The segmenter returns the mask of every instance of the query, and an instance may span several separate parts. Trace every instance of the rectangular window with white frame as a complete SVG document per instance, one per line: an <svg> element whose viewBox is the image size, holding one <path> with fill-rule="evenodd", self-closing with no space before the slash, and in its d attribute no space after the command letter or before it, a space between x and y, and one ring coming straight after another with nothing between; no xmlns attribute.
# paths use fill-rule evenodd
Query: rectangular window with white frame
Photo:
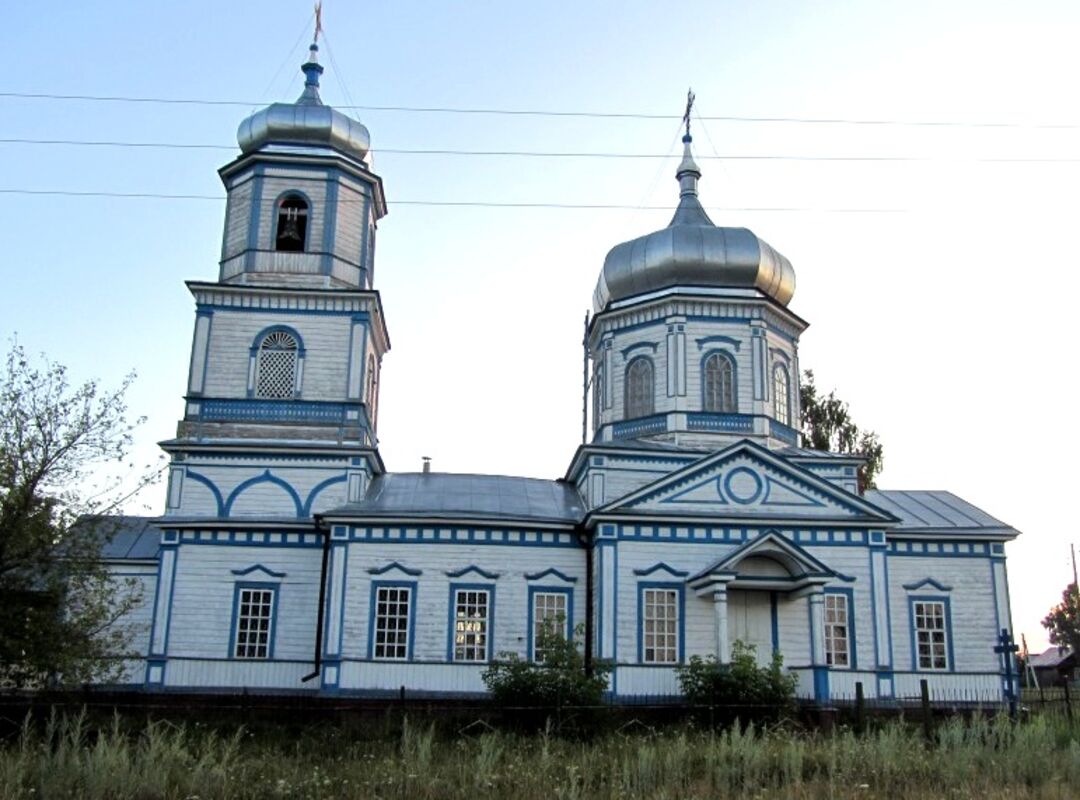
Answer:
<svg viewBox="0 0 1080 800"><path fill-rule="evenodd" d="M543 663L547 655L540 639L541 632L546 628L569 640L571 636L570 603L570 592L566 590L548 590L538 589L531 592L532 614L531 613L532 629L530 633L531 648L530 659L538 663Z"/></svg>
<svg viewBox="0 0 1080 800"><path fill-rule="evenodd" d="M911 599L911 608L913 627L913 641L915 648L915 663L918 670L935 671L944 671L949 669L949 636L947 603L943 600Z"/></svg>
<svg viewBox="0 0 1080 800"><path fill-rule="evenodd" d="M376 660L404 661L410 659L415 595L415 584L396 584L384 585L374 584L372 595L373 607L371 625L371 657Z"/></svg>
<svg viewBox="0 0 1080 800"><path fill-rule="evenodd" d="M491 590L487 588L471 587L452 587L453 603L452 614L453 636L451 657L453 661L480 663L490 660L489 653L493 599Z"/></svg>
<svg viewBox="0 0 1080 800"><path fill-rule="evenodd" d="M675 664L681 660L682 629L682 589L652 586L641 586L639 590L640 623L639 660L646 664Z"/></svg>
<svg viewBox="0 0 1080 800"><path fill-rule="evenodd" d="M241 585L236 587L234 602L234 627L232 653L232 658L254 660L267 659L272 657L275 602L277 590L277 586L245 586Z"/></svg>
<svg viewBox="0 0 1080 800"><path fill-rule="evenodd" d="M854 662L850 597L846 593L828 592L825 595L825 622L824 626L826 661L828 666L836 668L853 668Z"/></svg>

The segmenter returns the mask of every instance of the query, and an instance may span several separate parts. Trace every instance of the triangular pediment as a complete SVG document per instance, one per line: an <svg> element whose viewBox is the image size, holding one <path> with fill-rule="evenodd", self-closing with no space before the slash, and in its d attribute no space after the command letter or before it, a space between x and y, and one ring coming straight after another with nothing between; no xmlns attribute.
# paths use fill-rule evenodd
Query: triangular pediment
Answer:
<svg viewBox="0 0 1080 800"><path fill-rule="evenodd" d="M599 509L598 513L628 512L655 515L696 516L772 519L872 520L890 522L892 517L872 504L751 442L744 441L689 465Z"/></svg>

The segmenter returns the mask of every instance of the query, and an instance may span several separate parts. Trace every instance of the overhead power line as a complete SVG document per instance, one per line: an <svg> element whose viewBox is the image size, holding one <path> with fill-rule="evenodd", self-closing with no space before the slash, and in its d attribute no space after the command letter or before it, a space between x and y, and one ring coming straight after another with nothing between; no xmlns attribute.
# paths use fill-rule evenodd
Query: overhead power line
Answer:
<svg viewBox="0 0 1080 800"><path fill-rule="evenodd" d="M706 121L741 123L927 127L944 128L1029 129L1070 130L1080 129L1080 123L1062 122L1011 122L988 120L911 119L777 116L701 115L694 118ZM617 112L557 110L388 105L354 105L335 106L341 110L405 113L548 117L573 117L607 119L679 120L681 115L639 112ZM111 102L119 103L250 107L263 105L265 101L192 98L176 98L5 91L0 91L0 98L58 101Z"/></svg>
<svg viewBox="0 0 1080 800"><path fill-rule="evenodd" d="M624 204L528 202L464 201L417 200L389 200L390 206L410 206L561 209L590 210L656 210L675 211L676 205L657 205L643 206ZM225 195L183 194L174 194L147 192L127 192L83 190L9 188L0 187L0 195L58 196L75 197L102 197L124 199L226 201ZM708 211L845 213L907 213L907 208L855 208L771 207L761 207L709 206ZM338 203L361 202L365 201L339 199Z"/></svg>
<svg viewBox="0 0 1080 800"><path fill-rule="evenodd" d="M970 163L1080 163L1080 157L1049 157L1003 156L979 157L880 155L746 154L695 154L695 158L702 160L751 161L857 162L938 163L947 162ZM383 154L433 156L513 157L596 159L676 159L679 154L602 152L595 151L469 150L443 148L373 148L375 155ZM0 144L126 148L237 151L238 146L201 143L153 142L104 140L48 139L15 137L0 138Z"/></svg>

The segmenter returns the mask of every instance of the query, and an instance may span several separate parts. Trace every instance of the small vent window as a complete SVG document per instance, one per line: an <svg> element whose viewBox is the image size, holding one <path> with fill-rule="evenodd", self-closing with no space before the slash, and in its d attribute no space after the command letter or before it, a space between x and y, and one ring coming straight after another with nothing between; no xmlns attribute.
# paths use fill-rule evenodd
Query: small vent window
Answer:
<svg viewBox="0 0 1080 800"><path fill-rule="evenodd" d="M279 399L290 399L295 395L298 346L296 338L286 331L272 331L263 340L259 349L257 371L256 396L260 398Z"/></svg>
<svg viewBox="0 0 1080 800"><path fill-rule="evenodd" d="M305 251L308 216L309 209L306 201L301 197L294 195L289 195L281 201L278 211L275 246L276 251L295 252L301 252Z"/></svg>

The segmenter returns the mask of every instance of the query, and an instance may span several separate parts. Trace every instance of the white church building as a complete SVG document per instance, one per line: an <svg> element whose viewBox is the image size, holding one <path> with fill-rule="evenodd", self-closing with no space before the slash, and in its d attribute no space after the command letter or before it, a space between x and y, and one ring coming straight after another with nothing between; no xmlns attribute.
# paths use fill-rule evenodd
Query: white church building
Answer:
<svg viewBox="0 0 1080 800"><path fill-rule="evenodd" d="M381 365L390 348L382 303L373 282L376 226L388 210L382 180L370 167L368 129L320 101L317 47L312 46L300 99L271 105L243 121L238 132L239 155L219 171L228 196L218 279L188 282L196 312L183 414L175 438L161 443L170 460L166 508L155 520L131 519L105 553L117 574L141 579L145 602L132 616L142 658L129 669L129 681L147 691L309 693L325 695L466 697L482 694L485 664L505 652L537 660L537 631L543 620L564 618L567 634L580 627L582 648L613 665L609 693L616 703L679 697L676 667L696 654L728 660L735 640L754 645L763 664L778 650L804 698L821 703L853 696L858 681L871 699L916 696L924 678L934 694L1000 699L1005 682L996 635L1011 627L1005 544L1019 532L947 491L859 491L859 457L800 448L798 342L808 324L789 309L796 281L791 262L747 229L716 227L699 202L690 135L677 171L679 204L669 226L612 248L599 274L588 337L592 376L593 439L571 454L565 476L552 480L486 475L386 472L376 436Z"/></svg>

